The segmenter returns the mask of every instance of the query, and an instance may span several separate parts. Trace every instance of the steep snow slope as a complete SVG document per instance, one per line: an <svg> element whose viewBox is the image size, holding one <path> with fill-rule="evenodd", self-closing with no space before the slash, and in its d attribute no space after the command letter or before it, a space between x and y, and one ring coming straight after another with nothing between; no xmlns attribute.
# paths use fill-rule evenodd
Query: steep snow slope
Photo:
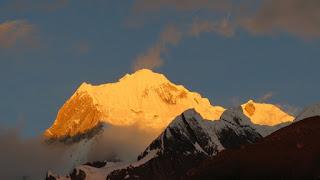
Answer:
<svg viewBox="0 0 320 180"><path fill-rule="evenodd" d="M59 111L56 119L53 125L45 131L45 136L51 138L56 138L66 136L73 136L77 134L86 132L96 126L102 121L117 126L127 126L134 125L142 129L161 132L170 122L173 118L190 108L194 108L198 112L206 119L214 120L218 119L225 109L218 106L212 106L207 98L202 98L199 93L191 92L182 86L173 84L162 74L155 73L150 70L142 69L130 75L127 74L116 83L110 83L96 86L85 83L82 84L74 94L63 106Z"/></svg>

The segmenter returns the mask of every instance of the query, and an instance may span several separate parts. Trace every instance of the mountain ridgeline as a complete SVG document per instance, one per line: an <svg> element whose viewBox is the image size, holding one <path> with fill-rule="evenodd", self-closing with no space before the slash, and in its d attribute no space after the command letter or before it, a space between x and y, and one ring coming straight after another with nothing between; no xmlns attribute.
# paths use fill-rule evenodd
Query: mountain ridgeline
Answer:
<svg viewBox="0 0 320 180"><path fill-rule="evenodd" d="M200 114L193 109L188 110L177 116L159 136L147 147L145 151L140 154L135 162L125 163L121 162L117 163L111 163L105 162L104 166L81 165L74 169L72 173L68 176L72 179L160 179L179 179L184 176L187 171L207 159L215 156L226 149L237 149L241 148L246 144L251 144L256 142L273 132L284 126L288 125L287 123L276 126L257 125L252 123L250 119L242 113L242 108L226 110L222 115L219 121L209 121L202 118ZM58 179L60 177L53 174L48 174L47 179L53 178Z"/></svg>
<svg viewBox="0 0 320 180"><path fill-rule="evenodd" d="M84 141L85 150L90 150L90 145L95 143L94 139L101 129L104 130L102 124L110 125L118 127L132 127L142 131L156 133L146 148L138 155L134 161L109 161L105 159L76 166L68 176L60 176L48 170L46 178L50 180L63 179L92 179L96 180L103 179L117 180L124 179L154 179L158 180L167 179L199 179L212 176L218 179L226 174L218 174L203 173L211 168L213 172L220 167L235 169L231 171L220 171L230 173L230 177L240 177L236 170L245 160L233 166L232 159L224 164L219 158L225 159L225 155L233 158L233 153L239 153L242 157L251 156L243 150L249 147L260 153L251 152L256 156L263 156L269 152L259 148L260 143L280 132L284 129L290 129L296 127L296 123L304 122L306 118L315 116L320 114L320 106L313 106L305 110L296 119L275 105L255 102L251 100L237 107L228 109L211 104L208 99L195 92L191 92L183 86L172 83L163 75L144 69L123 77L118 82L105 84L96 86L83 83L63 106L59 111L56 119L53 124L45 133L45 137L52 142L57 141L71 143ZM222 162L222 164L217 167L210 162ZM266 140L268 145L273 146L273 141ZM291 138L296 139L300 134L293 134ZM79 158L83 158L84 153L79 153ZM288 146L286 150L297 147ZM260 177L258 172L254 172L256 176ZM275 151L274 157L279 158ZM315 124L320 122L314 120ZM253 161L251 166L255 166ZM206 167L206 163L211 165Z"/></svg>
<svg viewBox="0 0 320 180"><path fill-rule="evenodd" d="M222 152L216 156L205 160L196 166L195 166L186 172L182 179L267 179L320 179L320 144L317 138L320 137L320 116L314 116L312 117L308 117L289 126L285 127L261 140L254 144L248 144L238 149L229 149Z"/></svg>
<svg viewBox="0 0 320 180"><path fill-rule="evenodd" d="M134 126L142 130L156 132L160 134L176 116L189 109L195 109L204 119L211 120L218 120L226 109L220 106L212 105L208 99L203 97L198 92L193 92L181 85L177 85L168 80L164 75L146 69L142 69L132 74L128 74L121 78L118 82L99 85L92 85L84 82L65 103L60 109L54 122L51 127L46 130L44 136L50 139L58 139L75 136L89 131L102 123L118 126ZM271 104L257 103L251 100L241 106L245 114L253 123L263 125L276 125L280 123L289 122L293 121L294 117L286 113L276 106Z"/></svg>

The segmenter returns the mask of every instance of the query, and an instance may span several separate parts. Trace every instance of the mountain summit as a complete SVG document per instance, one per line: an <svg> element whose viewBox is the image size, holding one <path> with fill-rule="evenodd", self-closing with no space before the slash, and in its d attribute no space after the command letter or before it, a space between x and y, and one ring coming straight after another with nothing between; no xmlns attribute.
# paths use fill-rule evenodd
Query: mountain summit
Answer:
<svg viewBox="0 0 320 180"><path fill-rule="evenodd" d="M95 86L87 83L83 83L63 106L59 111L54 124L45 132L45 136L51 138L56 138L68 136L72 136L83 133L95 127L102 122L117 126L130 126L134 125L140 128L148 130L156 130L160 132L178 115L188 109L193 108L200 113L203 118L210 120L218 120L225 109L219 106L212 106L207 98L203 98L199 93L191 92L183 86L174 84L167 79L164 75L146 69L142 69L132 74L128 74L123 77L116 83L109 83Z"/></svg>
<svg viewBox="0 0 320 180"><path fill-rule="evenodd" d="M92 85L87 83L83 83L63 106L59 111L54 123L50 128L46 130L45 135L48 138L58 138L72 136L85 133L97 127L102 123L106 123L116 126L131 126L156 133L159 133L177 116L188 109L195 109L205 120L218 120L225 110L223 107L211 105L208 99L195 92L190 91L181 85L177 85L171 82L163 75L147 69L142 69L132 74L128 74L121 78L118 82L99 85ZM272 126L280 123L293 121L294 117L289 115L273 104L258 103L251 100L241 106L244 114L255 124Z"/></svg>
<svg viewBox="0 0 320 180"><path fill-rule="evenodd" d="M273 126L278 124L281 123L288 122L292 122L294 119L294 117L281 110L280 108L275 105L271 104L261 103L254 102L253 100L249 100L248 102L242 105L241 106L243 110L243 113L248 117L249 117L254 124L265 125Z"/></svg>

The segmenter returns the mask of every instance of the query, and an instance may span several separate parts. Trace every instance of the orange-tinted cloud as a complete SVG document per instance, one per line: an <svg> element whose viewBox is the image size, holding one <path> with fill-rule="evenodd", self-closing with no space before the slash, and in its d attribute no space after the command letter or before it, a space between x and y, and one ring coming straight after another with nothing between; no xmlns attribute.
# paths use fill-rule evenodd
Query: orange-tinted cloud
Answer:
<svg viewBox="0 0 320 180"><path fill-rule="evenodd" d="M137 57L133 64L133 69L134 71L145 68L148 69L153 69L159 67L163 64L163 60L161 57L161 53L165 50L164 47L163 47L158 44L153 47L149 48L146 52L142 54Z"/></svg>
<svg viewBox="0 0 320 180"><path fill-rule="evenodd" d="M143 68L152 69L159 67L163 64L163 60L160 56L167 51L167 46L170 45L177 45L180 41L182 37L182 32L181 32L173 25L168 25L160 35L160 36L157 42L144 53L138 56L135 60L133 64L133 70L135 71Z"/></svg>
<svg viewBox="0 0 320 180"><path fill-rule="evenodd" d="M217 33L228 37L233 36L234 32L234 28L227 18L225 18L220 21L215 21L203 20L195 19L192 24L188 26L184 29L178 29L178 27L171 25L166 26L163 32L161 32L160 37L157 42L144 53L138 56L135 60L133 64L133 70L135 71L143 68L152 69L157 68L163 65L164 61L160 56L168 51L168 46L177 45L183 38L200 36L199 35L202 33L208 32Z"/></svg>
<svg viewBox="0 0 320 180"><path fill-rule="evenodd" d="M15 20L13 21L8 21L0 24L0 48L10 48L14 47L19 44L34 45L34 34L36 29L35 26L25 21L19 20Z"/></svg>

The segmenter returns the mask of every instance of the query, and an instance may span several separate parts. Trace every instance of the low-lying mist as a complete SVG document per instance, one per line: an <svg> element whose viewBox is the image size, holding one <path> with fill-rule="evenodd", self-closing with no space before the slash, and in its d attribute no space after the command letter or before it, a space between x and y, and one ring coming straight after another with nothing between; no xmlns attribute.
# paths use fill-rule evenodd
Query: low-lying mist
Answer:
<svg viewBox="0 0 320 180"><path fill-rule="evenodd" d="M107 124L101 132L90 139L84 139L78 142L65 144L61 142L55 142L47 143L41 134L32 138L26 138L22 136L20 130L17 128L0 128L0 179L30 179L35 180L40 179L44 179L47 171L49 170L57 174L66 175L76 166L87 162L111 160L134 161L139 154L159 135L158 132L146 132L134 126L126 127L119 127L108 125Z"/></svg>

